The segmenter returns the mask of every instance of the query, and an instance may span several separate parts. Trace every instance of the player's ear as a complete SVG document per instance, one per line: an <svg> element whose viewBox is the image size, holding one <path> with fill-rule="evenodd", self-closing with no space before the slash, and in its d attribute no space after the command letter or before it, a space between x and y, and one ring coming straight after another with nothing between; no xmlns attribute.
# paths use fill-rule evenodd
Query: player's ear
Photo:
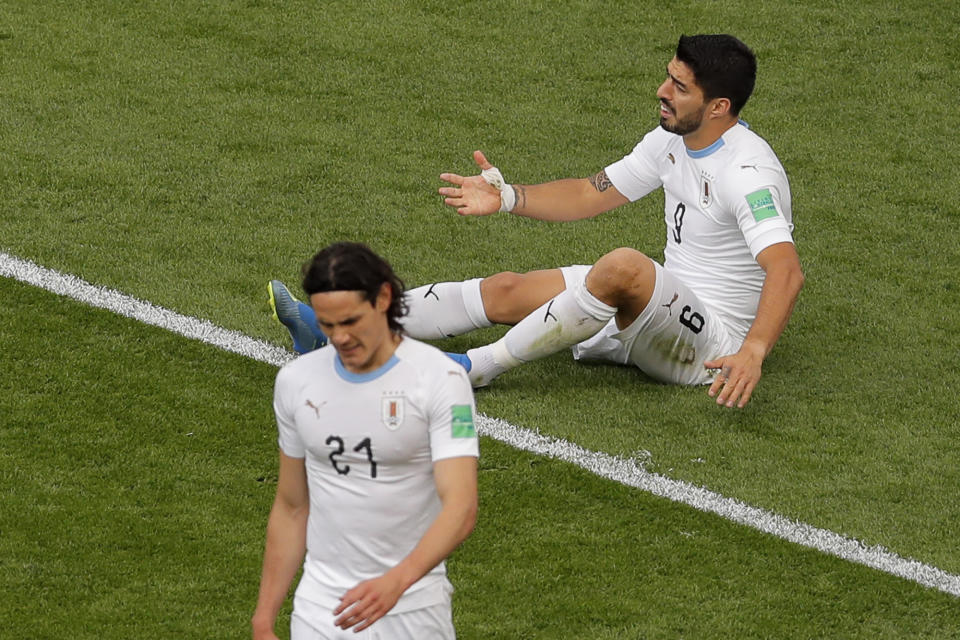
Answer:
<svg viewBox="0 0 960 640"><path fill-rule="evenodd" d="M731 102L728 98L720 97L712 100L709 110L711 116L716 117L725 117L731 114Z"/></svg>
<svg viewBox="0 0 960 640"><path fill-rule="evenodd" d="M392 302L392 288L388 282L384 282L381 286L376 298L374 305L375 309L379 312L384 313L388 310Z"/></svg>

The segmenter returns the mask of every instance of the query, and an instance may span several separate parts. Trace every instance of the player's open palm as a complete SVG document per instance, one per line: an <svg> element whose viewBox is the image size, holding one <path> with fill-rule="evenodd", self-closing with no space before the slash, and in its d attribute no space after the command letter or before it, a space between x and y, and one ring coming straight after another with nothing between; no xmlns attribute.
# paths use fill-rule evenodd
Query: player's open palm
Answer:
<svg viewBox="0 0 960 640"><path fill-rule="evenodd" d="M449 187L441 187L438 192L445 197L444 203L456 209L460 215L487 215L498 212L501 206L501 195L499 190L487 182L485 178L480 175L466 177L451 173L442 173L439 178L455 186ZM474 151L474 160L482 171L493 167L481 151Z"/></svg>

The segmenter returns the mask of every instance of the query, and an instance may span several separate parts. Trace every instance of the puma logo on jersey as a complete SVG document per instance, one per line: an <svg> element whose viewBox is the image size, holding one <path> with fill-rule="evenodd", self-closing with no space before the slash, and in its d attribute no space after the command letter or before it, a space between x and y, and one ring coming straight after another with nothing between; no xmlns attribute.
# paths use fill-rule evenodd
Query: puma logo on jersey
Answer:
<svg viewBox="0 0 960 640"><path fill-rule="evenodd" d="M317 418L321 417L320 416L320 408L324 406L328 402L322 401L319 405L315 405L310 399L306 399L305 405L313 409Z"/></svg>

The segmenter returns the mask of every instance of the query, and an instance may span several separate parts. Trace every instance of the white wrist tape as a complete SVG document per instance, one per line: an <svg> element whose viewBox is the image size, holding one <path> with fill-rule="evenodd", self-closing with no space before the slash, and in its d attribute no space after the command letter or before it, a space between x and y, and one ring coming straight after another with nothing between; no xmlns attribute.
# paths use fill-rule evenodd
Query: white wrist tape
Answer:
<svg viewBox="0 0 960 640"><path fill-rule="evenodd" d="M481 177L489 184L500 191L501 197L501 203L500 212L511 212L516 203L516 194L512 185L506 183L500 171L495 166L481 171Z"/></svg>

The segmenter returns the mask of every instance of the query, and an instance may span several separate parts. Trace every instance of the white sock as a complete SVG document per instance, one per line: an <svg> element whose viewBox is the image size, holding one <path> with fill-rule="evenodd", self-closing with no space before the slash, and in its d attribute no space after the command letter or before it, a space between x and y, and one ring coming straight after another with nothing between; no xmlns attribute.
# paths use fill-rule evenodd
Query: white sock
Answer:
<svg viewBox="0 0 960 640"><path fill-rule="evenodd" d="M485 313L480 292L481 278L459 282L444 282L421 286L406 292L405 297L409 312L401 321L407 334L416 339L437 339L459 335L480 328L492 326Z"/></svg>
<svg viewBox="0 0 960 640"><path fill-rule="evenodd" d="M472 364L469 376L475 386L482 386L504 371L534 359L541 358L583 341L600 331L616 313L616 308L602 302L587 290L584 280L572 288L568 288L533 312L512 328L497 342L467 352Z"/></svg>

